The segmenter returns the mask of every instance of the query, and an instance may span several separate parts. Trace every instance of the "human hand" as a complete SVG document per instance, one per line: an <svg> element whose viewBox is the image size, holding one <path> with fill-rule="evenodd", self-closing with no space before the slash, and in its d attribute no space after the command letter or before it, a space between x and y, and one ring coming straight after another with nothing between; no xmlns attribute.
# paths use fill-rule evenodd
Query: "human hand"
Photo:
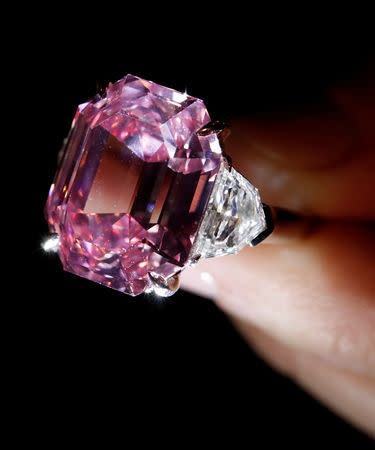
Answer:
<svg viewBox="0 0 375 450"><path fill-rule="evenodd" d="M186 289L214 299L228 315L250 345L280 372L290 377L336 412L369 434L375 437L375 126L375 84L366 78L355 83L331 88L322 104L312 110L271 117L237 119L232 124L232 134L225 146L236 167L259 189L263 202L292 212L300 218L293 222L276 224L275 234L257 247L244 249L237 255L202 261L193 269L185 270L181 285Z"/></svg>

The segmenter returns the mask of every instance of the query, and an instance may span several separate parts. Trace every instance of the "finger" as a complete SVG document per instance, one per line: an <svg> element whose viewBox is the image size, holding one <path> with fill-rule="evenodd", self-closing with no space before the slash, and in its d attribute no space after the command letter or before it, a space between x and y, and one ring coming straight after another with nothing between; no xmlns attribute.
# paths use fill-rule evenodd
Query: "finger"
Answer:
<svg viewBox="0 0 375 450"><path fill-rule="evenodd" d="M320 105L286 113L243 118L232 122L232 133L227 142L227 152L231 155L234 165L258 187L264 202L302 214L331 218L352 218L366 220L375 218L375 205L373 198L375 187L375 134L373 124L375 113L375 84L362 82L362 86L333 88L321 101Z"/></svg>
<svg viewBox="0 0 375 450"><path fill-rule="evenodd" d="M335 412L373 437L375 437L375 379L340 369L305 352L299 352L279 343L268 335L253 327L243 321L235 320L234 323L244 337L258 353L270 363L274 368L292 379L328 406Z"/></svg>
<svg viewBox="0 0 375 450"><path fill-rule="evenodd" d="M339 366L367 374L375 374L375 298L374 291L375 267L373 263L375 248L375 233L371 228L363 225L324 223L319 225L305 238L287 245L265 245L254 248L246 248L236 255L202 261L193 269L187 269L182 276L182 287L202 295L215 298L218 305L231 315L254 324L287 345L297 350L308 351Z"/></svg>

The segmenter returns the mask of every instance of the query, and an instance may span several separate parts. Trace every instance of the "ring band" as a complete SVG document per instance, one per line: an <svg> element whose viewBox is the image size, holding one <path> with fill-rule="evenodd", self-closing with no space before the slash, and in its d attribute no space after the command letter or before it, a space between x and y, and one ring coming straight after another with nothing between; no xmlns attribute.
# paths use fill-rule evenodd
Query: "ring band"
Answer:
<svg viewBox="0 0 375 450"><path fill-rule="evenodd" d="M148 291L164 296L172 295L178 288L179 275L184 268L196 264L199 259L237 253L246 245L256 246L274 230L270 208L262 203L257 189L231 165L230 159L223 151L223 142L229 131L222 123L211 121L204 104L201 100L129 74L117 82L108 86L105 98L97 95L87 103L79 105L47 200L45 211L52 237L43 247L47 250L57 250L65 270L134 296Z"/></svg>

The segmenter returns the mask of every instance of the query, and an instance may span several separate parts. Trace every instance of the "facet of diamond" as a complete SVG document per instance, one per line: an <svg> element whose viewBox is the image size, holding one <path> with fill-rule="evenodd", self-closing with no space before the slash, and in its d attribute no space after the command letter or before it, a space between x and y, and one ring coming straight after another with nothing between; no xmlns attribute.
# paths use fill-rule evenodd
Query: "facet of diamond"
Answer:
<svg viewBox="0 0 375 450"><path fill-rule="evenodd" d="M266 226L265 216L258 191L249 181L233 168L228 168L227 164L223 161L216 179L212 193L193 248L191 252L190 259L192 263L199 257L206 258L238 253L246 244L251 245L252 240L265 230Z"/></svg>
<svg viewBox="0 0 375 450"><path fill-rule="evenodd" d="M218 137L215 133L197 133L211 121L202 100L130 75L107 87L106 97L95 96L92 100L79 106L65 146L65 150L49 194L46 206L46 216L51 232L59 235L59 254L65 270L132 295L138 295L153 286L149 274L166 280L182 270L188 263L190 254L223 158Z"/></svg>

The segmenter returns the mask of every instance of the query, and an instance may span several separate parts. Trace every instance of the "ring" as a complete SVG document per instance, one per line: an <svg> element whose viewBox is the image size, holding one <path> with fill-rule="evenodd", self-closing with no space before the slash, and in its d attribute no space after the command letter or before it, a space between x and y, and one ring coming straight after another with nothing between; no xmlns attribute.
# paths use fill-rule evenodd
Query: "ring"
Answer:
<svg viewBox="0 0 375 450"><path fill-rule="evenodd" d="M195 265L200 259L236 253L246 245L255 246L265 239L274 229L270 208L261 202L258 191L248 180L232 167L230 159L223 151L223 142L229 132L223 123L211 121L205 106L201 100L132 75L127 76L108 86L104 97L97 95L87 102L79 105L59 160L59 166L49 192L45 212L51 235L43 244L43 249L57 251L65 270L133 296L153 292L161 296L170 296L178 289L180 272L186 267Z"/></svg>

